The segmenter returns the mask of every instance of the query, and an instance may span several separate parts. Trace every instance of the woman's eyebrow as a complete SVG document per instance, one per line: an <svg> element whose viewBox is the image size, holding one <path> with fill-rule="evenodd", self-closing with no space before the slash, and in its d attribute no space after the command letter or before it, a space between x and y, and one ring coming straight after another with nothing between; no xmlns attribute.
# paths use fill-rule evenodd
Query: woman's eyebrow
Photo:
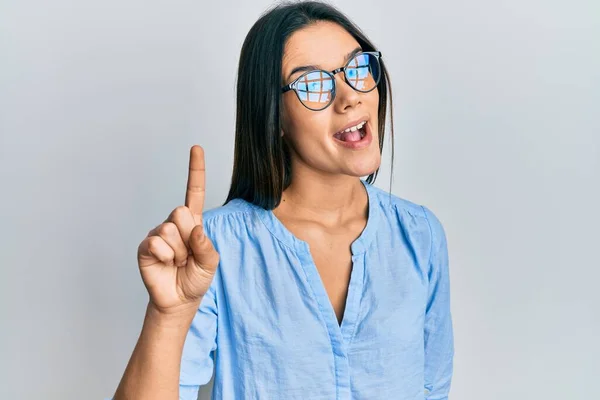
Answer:
<svg viewBox="0 0 600 400"><path fill-rule="evenodd" d="M320 66L316 65L307 65L305 66L299 66L294 68L290 73L287 78L287 80L289 80L293 74L294 74L301 71L308 71L317 69L321 69ZM362 47L357 47L345 56L345 62L346 62L359 52L362 51Z"/></svg>

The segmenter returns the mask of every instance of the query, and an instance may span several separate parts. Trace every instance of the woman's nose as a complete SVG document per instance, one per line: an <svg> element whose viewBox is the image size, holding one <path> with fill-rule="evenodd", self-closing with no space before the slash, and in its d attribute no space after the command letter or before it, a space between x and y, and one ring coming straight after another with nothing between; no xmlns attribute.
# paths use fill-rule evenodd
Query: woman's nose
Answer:
<svg viewBox="0 0 600 400"><path fill-rule="evenodd" d="M344 78L343 71L335 75L336 81L336 94L335 105L340 111L344 111L348 107L355 107L360 101L360 94L352 87L348 84Z"/></svg>

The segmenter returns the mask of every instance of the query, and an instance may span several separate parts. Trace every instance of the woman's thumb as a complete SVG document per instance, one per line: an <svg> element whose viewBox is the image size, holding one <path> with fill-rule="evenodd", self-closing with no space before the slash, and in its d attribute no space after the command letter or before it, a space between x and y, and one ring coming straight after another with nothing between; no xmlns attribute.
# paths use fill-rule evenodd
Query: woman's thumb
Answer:
<svg viewBox="0 0 600 400"><path fill-rule="evenodd" d="M193 229L190 235L189 244L196 266L213 273L219 263L219 256L215 249L211 240L206 235L202 224L198 224Z"/></svg>

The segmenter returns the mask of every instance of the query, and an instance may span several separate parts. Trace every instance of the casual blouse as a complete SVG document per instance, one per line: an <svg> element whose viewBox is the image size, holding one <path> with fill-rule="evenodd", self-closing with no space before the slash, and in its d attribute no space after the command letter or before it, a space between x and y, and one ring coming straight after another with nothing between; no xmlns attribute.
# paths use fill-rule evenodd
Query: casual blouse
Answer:
<svg viewBox="0 0 600 400"><path fill-rule="evenodd" d="M306 242L295 237L272 212L240 199L204 212L205 231L220 254L220 264L208 292L203 298L186 338L181 362L180 383L180 399L195 400L200 386L208 382L215 371L212 399L339 400L386 399L403 400L443 400L448 398L453 368L454 345L450 301L449 266L446 236L440 221L428 208L393 195L361 180L367 192L369 203L367 224L358 238L351 244L352 268L343 319L340 325Z"/></svg>

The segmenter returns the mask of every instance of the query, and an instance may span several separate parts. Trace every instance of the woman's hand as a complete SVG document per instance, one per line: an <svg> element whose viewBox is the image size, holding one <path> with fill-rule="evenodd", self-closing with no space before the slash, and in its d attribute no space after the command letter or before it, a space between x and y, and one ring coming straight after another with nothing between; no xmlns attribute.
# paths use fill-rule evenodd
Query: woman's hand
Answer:
<svg viewBox="0 0 600 400"><path fill-rule="evenodd" d="M158 311L166 313L176 312L189 306L197 307L201 299L210 286L218 265L220 258L211 241L204 233L202 217L205 195L205 169L204 152L202 147L196 145L191 148L185 204L173 210L167 220L149 232L138 248L138 263L142 278L150 296L150 302Z"/></svg>

